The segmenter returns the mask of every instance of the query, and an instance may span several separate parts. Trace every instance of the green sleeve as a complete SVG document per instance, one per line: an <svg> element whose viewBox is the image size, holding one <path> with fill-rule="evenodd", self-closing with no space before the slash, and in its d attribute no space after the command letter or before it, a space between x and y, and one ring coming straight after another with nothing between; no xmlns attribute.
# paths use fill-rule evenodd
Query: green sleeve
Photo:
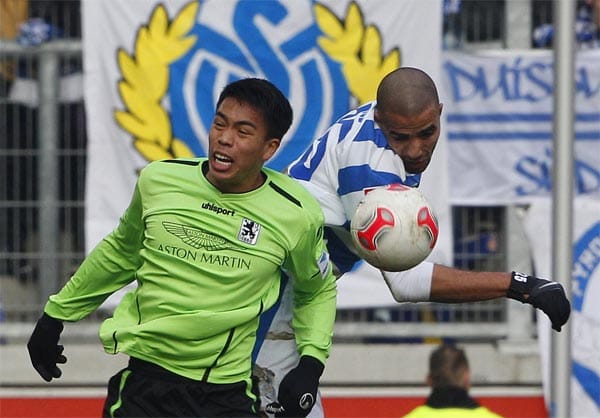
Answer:
<svg viewBox="0 0 600 418"><path fill-rule="evenodd" d="M300 241L291 255L291 272L294 278L294 309L293 324L299 354L312 356L325 363L329 355L333 334L336 311L336 301L337 293L336 282L322 235L323 227L316 227L308 231Z"/></svg>
<svg viewBox="0 0 600 418"><path fill-rule="evenodd" d="M56 294L51 296L44 309L46 313L55 318L68 321L76 321L83 318L98 308L106 298L135 279L135 273L141 264L140 251L142 247L143 234L142 203L138 184L135 189L131 203L120 219L118 226L99 243L85 259L78 269L61 290Z"/></svg>

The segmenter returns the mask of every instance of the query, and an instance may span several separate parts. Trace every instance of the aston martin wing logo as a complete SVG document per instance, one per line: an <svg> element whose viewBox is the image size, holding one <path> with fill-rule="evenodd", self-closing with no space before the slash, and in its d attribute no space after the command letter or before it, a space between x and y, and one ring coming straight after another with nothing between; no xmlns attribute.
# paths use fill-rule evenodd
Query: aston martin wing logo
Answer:
<svg viewBox="0 0 600 418"><path fill-rule="evenodd" d="M227 241L220 237L216 236L205 230L194 228L188 226L166 221L163 221L162 224L167 231L181 239L184 243L194 248L199 249L203 248L209 251L223 249L227 247Z"/></svg>

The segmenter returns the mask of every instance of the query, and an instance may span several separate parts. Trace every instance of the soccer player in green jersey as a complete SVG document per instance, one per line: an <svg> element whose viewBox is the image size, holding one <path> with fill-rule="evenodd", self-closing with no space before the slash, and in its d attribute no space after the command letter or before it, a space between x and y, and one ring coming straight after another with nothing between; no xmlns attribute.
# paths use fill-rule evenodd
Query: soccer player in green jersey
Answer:
<svg viewBox="0 0 600 418"><path fill-rule="evenodd" d="M105 350L110 354L125 353L130 357L129 366L111 378L103 413L105 417L257 416L256 399L251 386L251 355L255 343L260 315L277 302L284 272L294 278L294 326L300 362L280 384L280 401L284 415L306 415L314 403L318 385L331 344L336 305L336 285L323 238L323 214L316 200L297 181L263 166L274 155L293 118L289 102L277 88L265 79L247 78L228 84L221 93L209 134L208 158L181 159L152 162L141 171L131 202L116 228L97 245L62 289L50 297L27 345L32 364L46 382L62 376L57 364L67 362L59 341L64 322L78 321L97 309L108 296L135 280L138 286L124 297L110 318L102 323L99 334Z"/></svg>

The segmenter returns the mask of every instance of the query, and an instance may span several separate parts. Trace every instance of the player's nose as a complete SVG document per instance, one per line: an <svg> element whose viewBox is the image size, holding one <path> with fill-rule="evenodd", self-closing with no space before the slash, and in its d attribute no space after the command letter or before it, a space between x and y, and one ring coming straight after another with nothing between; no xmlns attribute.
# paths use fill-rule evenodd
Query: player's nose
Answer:
<svg viewBox="0 0 600 418"><path fill-rule="evenodd" d="M226 129L222 131L221 131L219 136L217 140L220 144L225 145L230 145L232 144L234 140L234 135L231 129Z"/></svg>
<svg viewBox="0 0 600 418"><path fill-rule="evenodd" d="M399 153L401 157L410 160L418 160L422 157L424 150L420 140L418 138L412 137L404 144L403 144L401 152Z"/></svg>

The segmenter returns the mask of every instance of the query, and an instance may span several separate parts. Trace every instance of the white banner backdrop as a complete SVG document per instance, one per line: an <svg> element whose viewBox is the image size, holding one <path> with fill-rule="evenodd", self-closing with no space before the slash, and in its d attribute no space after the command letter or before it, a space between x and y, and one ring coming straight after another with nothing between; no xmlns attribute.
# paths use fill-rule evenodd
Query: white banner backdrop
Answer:
<svg viewBox="0 0 600 418"><path fill-rule="evenodd" d="M534 197L551 196L553 103L553 51L506 51L475 53L445 52L443 56L443 76L444 90L447 95L445 106L449 152L450 192L451 203L461 205L498 205L529 202ZM600 194L600 49L577 52L575 68L575 185L577 194Z"/></svg>
<svg viewBox="0 0 600 418"><path fill-rule="evenodd" d="M600 310L597 305L600 298L600 197L581 196L575 199L573 209L574 218L573 227L572 312L569 322L571 329L571 363L572 367L571 388L571 417L600 417ZM541 199L534 202L526 213L525 228L532 248L536 274L545 277L552 277L552 207L549 199ZM547 402L549 404L550 378L550 365L551 329L549 321L545 315L538 314L538 335L541 352L544 389Z"/></svg>
<svg viewBox="0 0 600 418"><path fill-rule="evenodd" d="M442 0L321 0L280 0L264 1L218 0L193 1L187 0L83 0L84 96L88 120L88 157L86 193L86 247L88 251L115 227L131 196L138 170L151 160L205 154L207 135L217 97L224 85L235 79L252 76L268 78L288 96L294 109L294 123L277 155L267 165L281 170L333 121L351 107L374 98L377 84L384 74L399 66L415 66L426 70L440 86ZM436 256L447 263L451 258L451 223L448 202L446 140L442 136L431 167L423 177L421 187L435 208L441 225ZM340 306L364 302L364 285L374 290L370 294L389 294L378 273L364 264L354 279L340 281ZM362 278L366 281L356 289L349 283ZM375 298L383 304L389 304L391 298Z"/></svg>

